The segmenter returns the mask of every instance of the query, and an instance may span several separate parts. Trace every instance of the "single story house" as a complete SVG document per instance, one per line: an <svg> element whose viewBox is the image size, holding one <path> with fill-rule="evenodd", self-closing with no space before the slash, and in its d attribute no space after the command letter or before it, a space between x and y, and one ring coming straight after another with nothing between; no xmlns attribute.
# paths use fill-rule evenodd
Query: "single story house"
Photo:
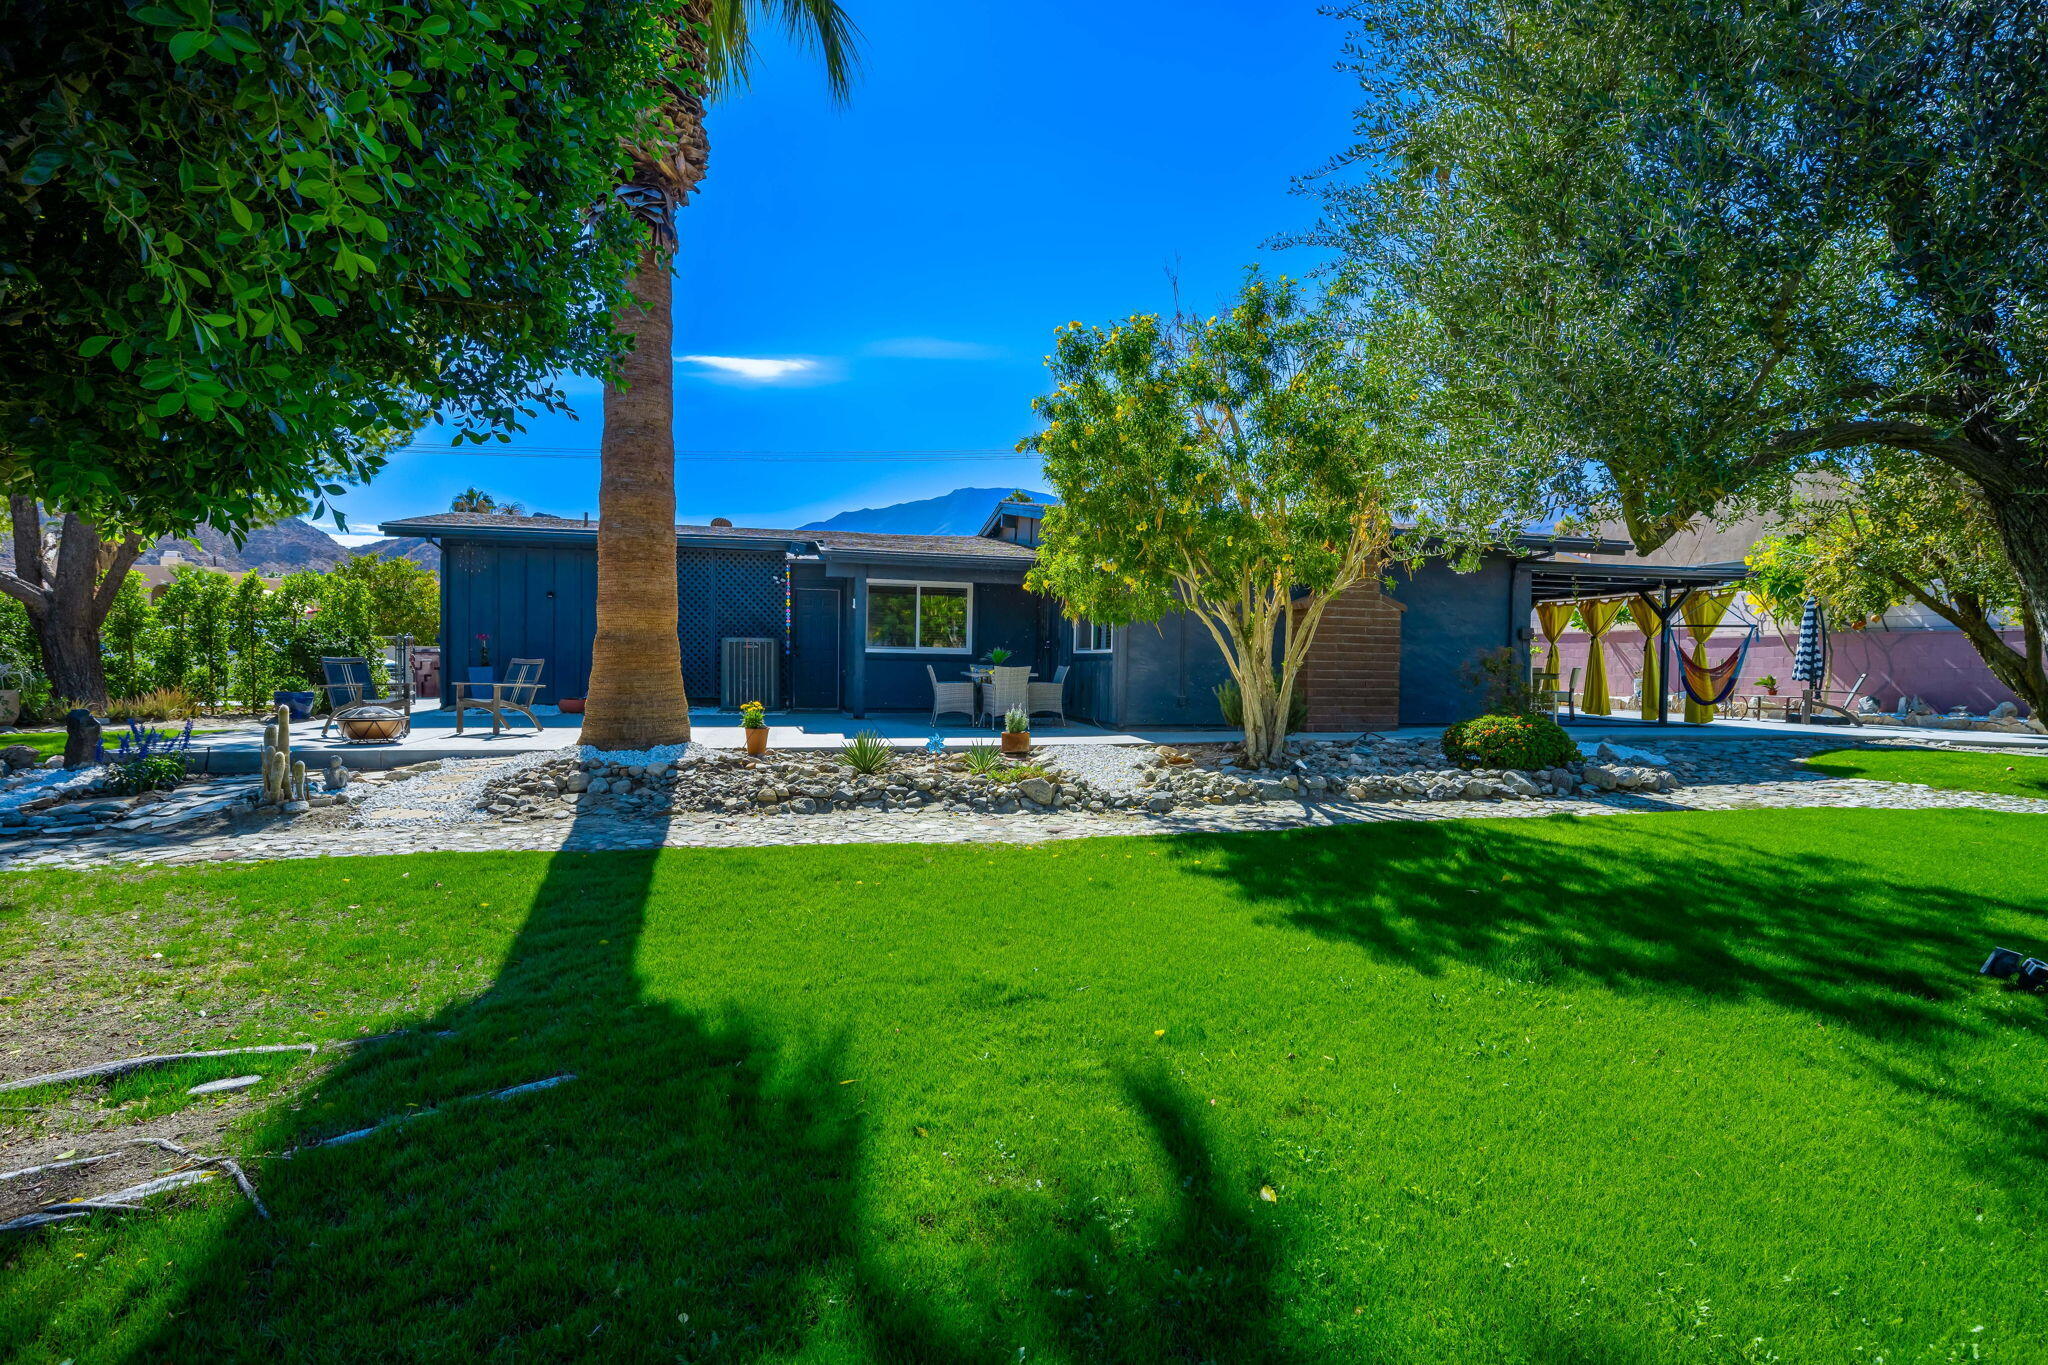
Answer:
<svg viewBox="0 0 2048 1365"><path fill-rule="evenodd" d="M731 706L756 696L778 709L840 711L853 715L929 708L931 680L960 681L965 666L1000 647L1047 679L1065 665L1067 715L1115 728L1222 725L1214 688L1229 677L1219 652L1200 621L1179 613L1153 623L1114 627L1067 617L1054 600L1025 589L1024 576L1036 557L1041 506L999 502L980 534L935 536L742 528L723 523L675 528L684 685L694 703ZM1310 730L1345 731L1454 722L1481 709L1465 672L1480 654L1506 646L1526 654L1537 572L1554 554L1619 555L1626 542L1533 535L1485 557L1476 572L1460 573L1441 561L1350 592L1327 610L1305 676ZM596 522L585 519L442 512L386 522L382 534L428 539L441 546L442 658L450 679L479 664L485 642L494 665L518 656L544 659L549 699L585 695L595 630Z"/></svg>

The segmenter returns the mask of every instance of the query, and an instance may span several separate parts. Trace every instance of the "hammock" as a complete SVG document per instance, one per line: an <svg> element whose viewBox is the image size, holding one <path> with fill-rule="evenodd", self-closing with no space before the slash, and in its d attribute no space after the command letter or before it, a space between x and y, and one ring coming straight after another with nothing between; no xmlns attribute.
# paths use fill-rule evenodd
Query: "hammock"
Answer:
<svg viewBox="0 0 2048 1365"><path fill-rule="evenodd" d="M1735 652L1717 665L1703 665L1679 650L1680 680L1684 691L1698 705L1710 707L1719 705L1736 688L1749 647L1757 636L1757 629L1753 624Z"/></svg>

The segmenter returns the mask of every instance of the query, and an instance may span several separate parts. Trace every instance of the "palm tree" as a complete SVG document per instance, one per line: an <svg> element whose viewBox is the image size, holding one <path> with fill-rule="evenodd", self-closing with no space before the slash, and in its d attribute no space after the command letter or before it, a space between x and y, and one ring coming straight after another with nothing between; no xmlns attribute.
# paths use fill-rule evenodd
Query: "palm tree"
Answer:
<svg viewBox="0 0 2048 1365"><path fill-rule="evenodd" d="M691 730L680 660L675 542L675 488L670 258L677 245L674 216L708 171L705 103L744 85L756 55L750 28L757 15L778 21L795 42L817 53L834 96L844 98L856 64L857 31L836 0L689 0L677 42L684 70L702 73L696 89L671 87L657 133L625 147L631 167L618 193L649 231L631 286L632 305L615 324L633 343L604 399L599 508L596 633L581 742L605 749L637 749L689 740Z"/></svg>

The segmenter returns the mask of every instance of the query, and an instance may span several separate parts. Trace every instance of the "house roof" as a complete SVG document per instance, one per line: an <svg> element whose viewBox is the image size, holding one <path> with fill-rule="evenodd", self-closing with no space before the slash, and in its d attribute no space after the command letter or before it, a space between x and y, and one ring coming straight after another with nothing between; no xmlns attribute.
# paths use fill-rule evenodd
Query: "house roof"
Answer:
<svg viewBox="0 0 2048 1365"><path fill-rule="evenodd" d="M934 563L1023 571L1037 558L1035 548L983 535L918 535L847 531L677 525L678 544L690 547L783 549L786 553L842 560L890 563ZM445 512L385 522L378 527L384 535L433 539L453 533L467 533L470 538L574 540L595 539L599 523L589 519L468 512ZM1630 543L1597 537L1527 534L1516 538L1515 548L1552 564L1559 554L1618 556L1632 551ZM1042 516L1044 503L1002 503L996 511Z"/></svg>
<svg viewBox="0 0 2048 1365"><path fill-rule="evenodd" d="M871 557L1006 562L1023 569L1036 557L1030 548L974 536L897 534L843 531L680 525L675 528L679 544L707 546L781 548L790 553L829 555L851 558ZM455 532L481 533L490 536L572 539L595 538L597 521L546 516L511 516L488 513L448 512L384 522L379 528L385 535L433 538Z"/></svg>

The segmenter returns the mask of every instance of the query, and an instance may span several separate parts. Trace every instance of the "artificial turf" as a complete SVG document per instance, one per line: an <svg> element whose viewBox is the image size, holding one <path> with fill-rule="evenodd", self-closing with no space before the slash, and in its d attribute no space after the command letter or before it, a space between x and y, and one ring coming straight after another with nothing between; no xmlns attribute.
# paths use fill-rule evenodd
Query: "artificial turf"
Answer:
<svg viewBox="0 0 2048 1365"><path fill-rule="evenodd" d="M154 1213L72 1224L0 1247L0 1354L31 1361L424 1360L1707 1362L2037 1360L2047 1286L2048 1004L1972 974L1990 944L2048 950L2048 841L2031 815L1815 810L1398 824L1255 835L976 845L396 857L11 877L0 885L6 1028L119 1007L148 1020L182 1011L197 1044L322 1039L411 1027L251 1104L236 1149L296 1155L250 1163L275 1219L264 1223L224 1190L177 1197ZM432 1115L326 1150L310 1141L424 1108ZM577 1080L505 1101L462 1098L567 1072Z"/></svg>
<svg viewBox="0 0 2048 1365"><path fill-rule="evenodd" d="M1832 750L1806 759L1807 766L1832 776L1919 784L1943 790L1971 791L2048 799L2048 755L2021 750L1998 753L1884 747L1880 748Z"/></svg>

